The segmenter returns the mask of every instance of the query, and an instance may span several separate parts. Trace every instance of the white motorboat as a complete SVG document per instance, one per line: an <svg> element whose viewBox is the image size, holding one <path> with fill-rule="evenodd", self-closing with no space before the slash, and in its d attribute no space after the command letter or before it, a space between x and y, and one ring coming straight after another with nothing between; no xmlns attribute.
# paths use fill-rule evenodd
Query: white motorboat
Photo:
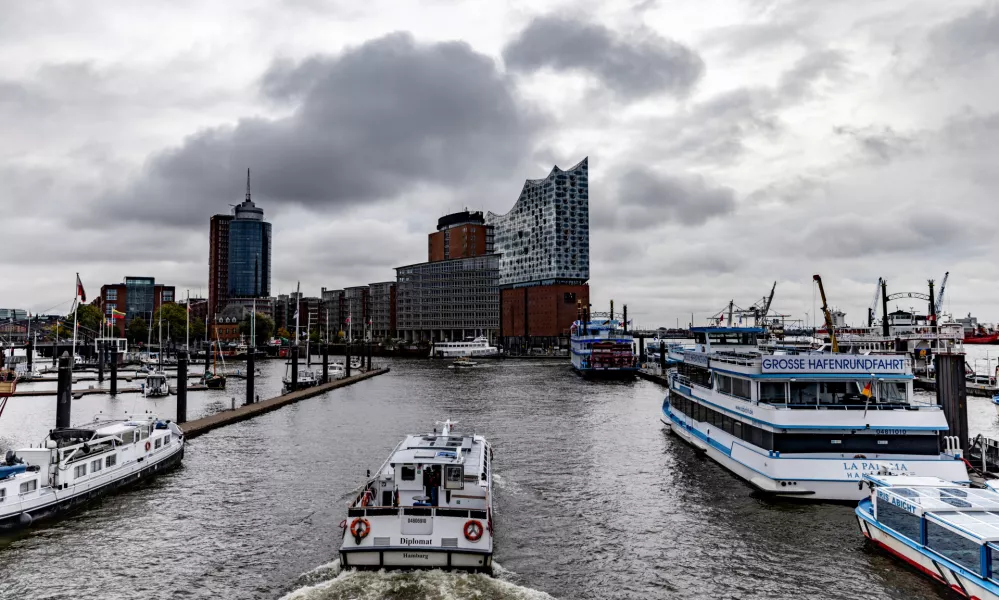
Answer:
<svg viewBox="0 0 999 600"><path fill-rule="evenodd" d="M328 373L331 380L336 380L344 378L346 374L345 366L341 363L330 363L328 366Z"/></svg>
<svg viewBox="0 0 999 600"><path fill-rule="evenodd" d="M99 421L76 427L53 429L39 447L8 451L0 470L0 529L9 529L27 525L90 500L110 491L160 473L181 461L184 453L184 438L182 430L175 424L149 415L138 417Z"/></svg>
<svg viewBox="0 0 999 600"><path fill-rule="evenodd" d="M468 357L459 357L453 361L449 368L462 370L466 369L470 369L476 367L478 363L469 359Z"/></svg>
<svg viewBox="0 0 999 600"><path fill-rule="evenodd" d="M490 345L488 339L482 335L471 340L452 342L437 342L433 344L431 351L431 357L436 358L448 358L469 357L478 358L499 356L499 349Z"/></svg>
<svg viewBox="0 0 999 600"><path fill-rule="evenodd" d="M850 355L818 352L774 355L759 353L756 340L764 329L751 327L693 327L694 348L672 348L669 356L679 364L669 377L669 394L662 404L662 419L674 433L758 489L771 495L823 500L859 501L865 494L858 486L864 474L886 470L918 476L931 476L958 483L969 482L967 469L953 440L939 434L949 430L944 411L933 399L914 397L911 360L903 355Z"/></svg>
<svg viewBox="0 0 999 600"><path fill-rule="evenodd" d="M315 372L310 370L299 370L297 374L297 387L293 387L290 370L290 363L288 363L289 369L283 379L284 389L285 393L306 388L313 387L319 384L319 378Z"/></svg>
<svg viewBox="0 0 999 600"><path fill-rule="evenodd" d="M169 394L169 388L166 373L162 371L155 371L147 374L143 386L143 395L146 397L161 397Z"/></svg>
<svg viewBox="0 0 999 600"><path fill-rule="evenodd" d="M408 435L396 448L374 476L368 480L348 508L348 517L341 524L344 531L340 553L341 565L347 568L447 568L491 572L493 547L491 448L483 436L455 434L452 428L455 422L445 421L440 433Z"/></svg>

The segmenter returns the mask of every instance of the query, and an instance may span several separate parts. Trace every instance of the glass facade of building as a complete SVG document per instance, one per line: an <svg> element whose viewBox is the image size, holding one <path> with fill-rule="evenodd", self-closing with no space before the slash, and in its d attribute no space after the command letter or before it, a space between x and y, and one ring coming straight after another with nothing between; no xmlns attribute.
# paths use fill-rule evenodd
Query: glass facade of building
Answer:
<svg viewBox="0 0 999 600"><path fill-rule="evenodd" d="M565 171L556 166L546 178L526 181L520 196L512 209L505 215L487 214L486 223L494 227L495 251L501 255L499 285L504 286L534 283L584 283L589 277L588 158Z"/></svg>
<svg viewBox="0 0 999 600"><path fill-rule="evenodd" d="M469 336L485 335L493 339L499 326L499 255L492 254L475 257L422 263L397 268L397 328L400 336L408 340L459 340Z"/></svg>
<svg viewBox="0 0 999 600"><path fill-rule="evenodd" d="M126 289L126 312L128 320L138 317L142 317L149 323L155 309L155 279L146 277L126 277L124 282Z"/></svg>
<svg viewBox="0 0 999 600"><path fill-rule="evenodd" d="M228 265L228 294L230 298L239 297L266 297L270 295L271 235L271 224L260 220L241 219L237 217L229 223Z"/></svg>

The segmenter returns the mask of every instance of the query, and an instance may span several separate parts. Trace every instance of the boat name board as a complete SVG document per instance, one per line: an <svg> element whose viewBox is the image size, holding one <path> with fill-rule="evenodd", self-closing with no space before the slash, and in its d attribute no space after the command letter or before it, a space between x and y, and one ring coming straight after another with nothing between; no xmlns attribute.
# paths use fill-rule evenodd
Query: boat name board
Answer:
<svg viewBox="0 0 999 600"><path fill-rule="evenodd" d="M887 494L882 490L878 490L877 495L878 499L889 503L910 513L917 513L917 506L909 502L907 502L895 496Z"/></svg>
<svg viewBox="0 0 999 600"><path fill-rule="evenodd" d="M878 374L906 374L906 358L893 356L872 356L830 357L822 356L792 357L766 357L762 359L762 373L767 374L792 373L824 373L828 374L837 373Z"/></svg>
<svg viewBox="0 0 999 600"><path fill-rule="evenodd" d="M683 360L685 363L706 368L709 368L709 358L706 354L698 353L693 353L689 354L685 353L683 356Z"/></svg>
<svg viewBox="0 0 999 600"><path fill-rule="evenodd" d="M862 480L864 474L875 474L883 469L891 472L900 474L909 472L909 470L904 462L876 462L861 461L857 462L843 462L843 468L847 479L851 479Z"/></svg>
<svg viewBox="0 0 999 600"><path fill-rule="evenodd" d="M401 537L400 540L400 545L404 545L408 546L415 545L432 545L432 540L426 540L422 539Z"/></svg>

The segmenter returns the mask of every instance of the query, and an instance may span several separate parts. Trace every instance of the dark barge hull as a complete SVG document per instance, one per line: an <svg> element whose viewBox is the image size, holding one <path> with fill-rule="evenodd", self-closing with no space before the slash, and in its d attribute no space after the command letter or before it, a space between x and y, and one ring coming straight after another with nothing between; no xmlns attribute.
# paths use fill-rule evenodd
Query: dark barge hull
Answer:
<svg viewBox="0 0 999 600"><path fill-rule="evenodd" d="M594 380L630 380L635 378L637 373L637 369L618 369L614 370L602 369L581 369L573 367L574 371L585 379Z"/></svg>
<svg viewBox="0 0 999 600"><path fill-rule="evenodd" d="M183 448L166 459L156 463L120 479L116 480L98 488L66 498L32 510L23 512L0 519L0 531L11 531L27 527L38 521L52 518L75 509L91 501L110 493L130 487L165 472L178 465L182 461L185 449Z"/></svg>

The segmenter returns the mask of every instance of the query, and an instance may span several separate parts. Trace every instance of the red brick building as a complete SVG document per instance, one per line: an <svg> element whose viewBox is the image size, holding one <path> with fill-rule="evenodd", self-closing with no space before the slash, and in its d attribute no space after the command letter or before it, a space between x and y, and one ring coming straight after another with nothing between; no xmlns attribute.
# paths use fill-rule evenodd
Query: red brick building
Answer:
<svg viewBox="0 0 999 600"><path fill-rule="evenodd" d="M219 341L223 344L236 343L240 341L240 324L238 319L234 316L224 316L220 313L215 315L211 323L210 339Z"/></svg>
<svg viewBox="0 0 999 600"><path fill-rule="evenodd" d="M149 326L152 322L153 316L163 304L175 302L175 287L155 283L155 279L150 277L132 277L128 276L123 283L102 285L100 294L91 304L99 308L106 318L111 318L114 311L125 314L124 318L115 318L114 322L120 337L124 337L128 324L136 318L142 318Z"/></svg>
<svg viewBox="0 0 999 600"><path fill-rule="evenodd" d="M500 335L504 338L554 338L568 336L572 322L576 320L577 300L585 306L589 303L589 285L557 284L553 285L501 289Z"/></svg>
<svg viewBox="0 0 999 600"><path fill-rule="evenodd" d="M467 211L450 214L439 219L436 232L429 234L428 245L428 262L434 262L452 259L480 256L491 253L493 244L492 233L492 227L485 224L482 212L471 212Z"/></svg>
<svg viewBox="0 0 999 600"><path fill-rule="evenodd" d="M229 226L233 219L233 215L213 215L210 220L209 278L208 317L213 318L216 313L220 312L227 306L229 285L228 279L229 261Z"/></svg>

